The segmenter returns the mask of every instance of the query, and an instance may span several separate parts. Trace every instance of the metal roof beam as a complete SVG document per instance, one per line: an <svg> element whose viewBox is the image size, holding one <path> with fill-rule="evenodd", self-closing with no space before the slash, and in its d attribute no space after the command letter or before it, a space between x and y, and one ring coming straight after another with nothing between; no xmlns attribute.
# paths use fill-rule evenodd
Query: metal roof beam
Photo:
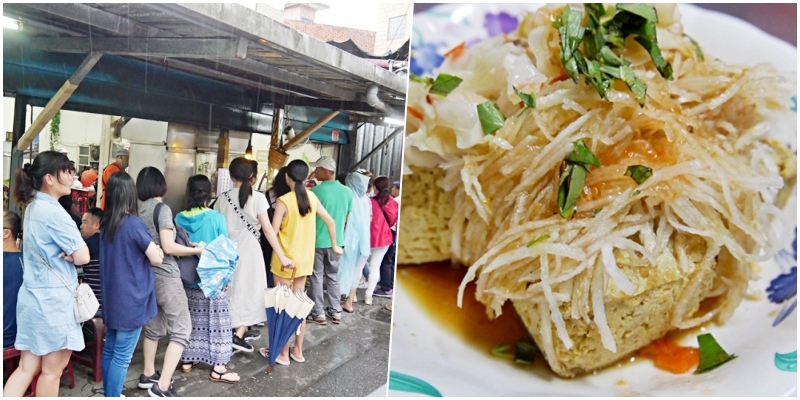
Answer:
<svg viewBox="0 0 800 400"><path fill-rule="evenodd" d="M32 48L50 52L85 53L96 51L108 54L128 56L190 58L214 58L218 63L290 85L308 90L314 93L347 101L359 99L358 94L330 84L250 59L240 59L237 54L244 39L206 39L184 38L72 38L32 37L29 42Z"/></svg>
<svg viewBox="0 0 800 400"><path fill-rule="evenodd" d="M75 21L90 25L122 35L129 35L133 29L133 25L127 18L88 6L84 4L70 3L65 3L61 4L55 3L30 3L25 5L29 7Z"/></svg>
<svg viewBox="0 0 800 400"><path fill-rule="evenodd" d="M236 57L237 41L229 39L163 38L74 38L32 37L29 42L32 48L51 52L74 53L88 53L93 51L108 54L131 56L173 57L188 58L207 58L211 57L228 58Z"/></svg>
<svg viewBox="0 0 800 400"><path fill-rule="evenodd" d="M223 34L233 34L247 38L252 44L283 55L291 59L343 76L358 80L367 80L399 95L405 95L407 83L407 79L392 73L357 57L297 31L281 23L238 4L226 3L216 3L214 4L150 4L149 6L166 12L185 20L208 28Z"/></svg>
<svg viewBox="0 0 800 400"><path fill-rule="evenodd" d="M330 100L307 97L297 97L296 93L285 90L281 87L271 81L256 81L236 76L214 69L174 59L170 59L167 64L170 68L174 68L206 76L211 76L218 79L263 91L260 95L262 102L284 104L292 106L299 106L323 108L345 111L354 111L375 113L379 113L380 111L363 102L355 101ZM152 62L153 60L147 59Z"/></svg>
<svg viewBox="0 0 800 400"><path fill-rule="evenodd" d="M249 59L240 59L232 57L230 58L216 60L221 64L248 72L257 74L261 76L283 82L312 91L317 94L320 94L344 100L356 100L360 96L353 92L325 82L281 69L270 65Z"/></svg>

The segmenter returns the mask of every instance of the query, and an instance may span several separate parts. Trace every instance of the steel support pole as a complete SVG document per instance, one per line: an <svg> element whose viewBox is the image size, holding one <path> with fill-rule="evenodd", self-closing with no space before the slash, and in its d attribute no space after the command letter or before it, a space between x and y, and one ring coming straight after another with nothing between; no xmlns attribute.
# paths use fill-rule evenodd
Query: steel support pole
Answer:
<svg viewBox="0 0 800 400"><path fill-rule="evenodd" d="M350 172L357 170L360 166L368 160L376 153L386 146L389 143L399 134L404 131L404 127L399 127L394 131L383 141L372 150L353 166L350 168Z"/></svg>

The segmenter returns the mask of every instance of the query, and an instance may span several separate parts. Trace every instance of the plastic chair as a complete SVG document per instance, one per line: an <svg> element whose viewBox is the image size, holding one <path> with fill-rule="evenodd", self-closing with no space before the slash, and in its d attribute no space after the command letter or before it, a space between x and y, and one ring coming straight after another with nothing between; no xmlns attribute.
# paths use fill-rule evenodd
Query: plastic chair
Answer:
<svg viewBox="0 0 800 400"><path fill-rule="evenodd" d="M104 346L106 330L102 317L96 317L86 322L91 324L93 328L93 339L91 343L87 343L84 352L80 353L73 352L71 359L80 364L88 367L93 370L93 380L98 383L102 381L102 374L101 363ZM85 353L90 353L88 358Z"/></svg>
<svg viewBox="0 0 800 400"><path fill-rule="evenodd" d="M7 373L10 376L19 365L19 360L21 356L21 352L13 347L8 349L3 349L3 359L6 364L5 367ZM70 383L69 388L75 388L74 372L71 358L66 367L62 373L62 377L66 375L68 378ZM25 397L36 397L35 390L39 378L39 374L36 374L33 379L27 392L26 392ZM5 386L5 381L3 383Z"/></svg>

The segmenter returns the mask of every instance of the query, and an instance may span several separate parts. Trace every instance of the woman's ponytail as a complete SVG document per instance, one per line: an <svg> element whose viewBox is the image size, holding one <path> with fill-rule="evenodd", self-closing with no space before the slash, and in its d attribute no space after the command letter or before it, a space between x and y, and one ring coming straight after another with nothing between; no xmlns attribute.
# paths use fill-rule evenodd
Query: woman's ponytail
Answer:
<svg viewBox="0 0 800 400"><path fill-rule="evenodd" d="M286 173L294 182L294 189L298 205L298 209L301 217L306 215L310 212L311 208L310 200L303 182L309 173L309 167L303 160L294 160L287 165L286 169Z"/></svg>

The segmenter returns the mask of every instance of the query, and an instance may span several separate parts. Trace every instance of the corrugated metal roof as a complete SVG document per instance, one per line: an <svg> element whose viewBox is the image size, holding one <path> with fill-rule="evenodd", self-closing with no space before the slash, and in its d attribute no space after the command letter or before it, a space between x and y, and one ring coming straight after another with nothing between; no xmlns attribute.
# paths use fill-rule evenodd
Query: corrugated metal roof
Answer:
<svg viewBox="0 0 800 400"><path fill-rule="evenodd" d="M29 37L31 48L53 52L87 53L93 51L135 58L198 75L266 92L288 105L315 106L315 101L341 101L343 111L360 104L355 114L372 115L386 114L380 110L365 106L367 87L378 85L380 101L401 112L405 101L407 78L390 72L290 28L255 11L237 4L115 4L101 3L79 4L7 4L3 5L3 15L22 21L22 32Z"/></svg>

